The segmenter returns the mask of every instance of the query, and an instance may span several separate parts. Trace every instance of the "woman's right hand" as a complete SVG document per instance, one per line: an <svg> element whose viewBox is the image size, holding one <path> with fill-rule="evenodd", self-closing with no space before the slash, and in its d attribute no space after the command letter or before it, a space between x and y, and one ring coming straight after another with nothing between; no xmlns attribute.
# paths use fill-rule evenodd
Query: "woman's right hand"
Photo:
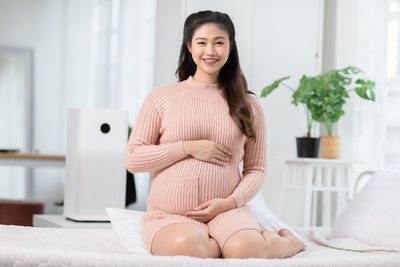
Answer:
<svg viewBox="0 0 400 267"><path fill-rule="evenodd" d="M224 163L229 161L231 157L232 153L227 149L223 146L212 141L208 140L197 140L193 141L184 141L183 146L186 155L190 155L196 159L216 164L224 167Z"/></svg>

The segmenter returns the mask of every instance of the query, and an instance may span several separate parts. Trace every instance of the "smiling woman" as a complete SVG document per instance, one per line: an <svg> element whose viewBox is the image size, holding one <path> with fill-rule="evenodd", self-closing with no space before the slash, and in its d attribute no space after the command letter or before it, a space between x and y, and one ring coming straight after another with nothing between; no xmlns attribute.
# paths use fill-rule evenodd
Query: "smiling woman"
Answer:
<svg viewBox="0 0 400 267"><path fill-rule="evenodd" d="M150 171L155 172L152 179L147 211L143 219L143 233L147 249L155 255L183 255L204 258L221 256L227 258L279 258L290 257L304 249L304 245L288 229L283 229L276 233L267 229L261 229L246 203L255 196L262 186L265 178L266 160L266 134L264 113L260 104L248 89L246 80L240 67L233 23L227 14L209 11L202 11L191 15L186 19L177 74L180 82L172 85L155 88L147 97L140 111L128 143L126 155L126 166L131 173ZM242 159L244 169L241 177L238 166Z"/></svg>

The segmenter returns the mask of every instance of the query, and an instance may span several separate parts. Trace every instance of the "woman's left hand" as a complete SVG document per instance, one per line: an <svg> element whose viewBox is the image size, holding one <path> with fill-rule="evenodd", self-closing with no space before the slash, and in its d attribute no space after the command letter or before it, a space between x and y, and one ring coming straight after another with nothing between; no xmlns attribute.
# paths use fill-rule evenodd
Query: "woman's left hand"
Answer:
<svg viewBox="0 0 400 267"><path fill-rule="evenodd" d="M185 216L189 217L202 222L205 223L209 221L219 214L223 212L227 211L231 209L236 208L236 204L235 200L231 197L229 197L225 199L212 199L202 204L195 208L194 207L194 211L190 211L185 213Z"/></svg>

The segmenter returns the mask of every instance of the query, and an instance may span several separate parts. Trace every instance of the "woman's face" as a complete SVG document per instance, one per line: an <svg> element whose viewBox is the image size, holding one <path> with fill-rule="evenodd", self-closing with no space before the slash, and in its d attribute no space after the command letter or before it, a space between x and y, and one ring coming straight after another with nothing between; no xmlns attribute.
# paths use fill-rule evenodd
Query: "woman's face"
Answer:
<svg viewBox="0 0 400 267"><path fill-rule="evenodd" d="M196 71L196 75L207 76L215 78L218 76L220 70L228 60L230 49L229 34L213 23L207 23L196 29L192 39L192 41L188 48L197 67Z"/></svg>

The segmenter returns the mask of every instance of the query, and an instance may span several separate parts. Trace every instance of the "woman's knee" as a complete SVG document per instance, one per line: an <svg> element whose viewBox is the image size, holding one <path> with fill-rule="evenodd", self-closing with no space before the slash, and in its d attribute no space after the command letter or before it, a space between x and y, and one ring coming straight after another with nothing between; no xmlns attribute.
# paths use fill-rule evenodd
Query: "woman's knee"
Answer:
<svg viewBox="0 0 400 267"><path fill-rule="evenodd" d="M202 235L204 234L197 231L192 232L188 233L187 232L181 233L173 238L172 243L173 250L176 255L184 255L196 257L205 258L210 257L209 249L209 241Z"/></svg>
<svg viewBox="0 0 400 267"><path fill-rule="evenodd" d="M262 238L261 234L253 230L247 231L249 230L241 230L244 232L238 231L240 232L235 233L226 241L222 251L222 257L227 258L243 258L241 259L250 258L268 258L267 252L266 241Z"/></svg>
<svg viewBox="0 0 400 267"><path fill-rule="evenodd" d="M162 229L163 233L155 237L153 241L152 251L154 255L170 256L177 255L182 255L202 258L217 257L219 256L219 248L215 241L210 239L206 231L195 225L180 225L180 226L170 227L170 229Z"/></svg>

